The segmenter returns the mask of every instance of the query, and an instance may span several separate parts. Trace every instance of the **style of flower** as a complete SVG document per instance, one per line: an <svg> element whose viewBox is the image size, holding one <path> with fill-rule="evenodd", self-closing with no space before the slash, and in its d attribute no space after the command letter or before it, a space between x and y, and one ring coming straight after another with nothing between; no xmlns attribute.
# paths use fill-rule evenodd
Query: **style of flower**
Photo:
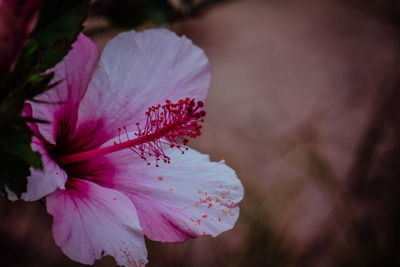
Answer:
<svg viewBox="0 0 400 267"><path fill-rule="evenodd" d="M148 263L144 235L153 240L168 242L177 242L203 235L215 236L233 227L239 215L238 203L243 197L243 188L234 171L223 162L210 162L208 157L185 146L189 138L199 136L204 115L203 104L210 82L210 66L204 53L189 40L164 29L121 33L106 46L101 57L98 69L94 72L98 59L98 49L88 38L81 34L68 55L53 70L55 74L54 81L61 81L56 87L39 96L36 102L26 103L25 115L48 121L48 123L29 123L33 133L32 148L41 153L44 167L41 171L31 169L27 192L22 195L25 200L36 200L46 196L47 211L53 216L53 234L56 243L69 258L85 264L90 264L105 255L112 255L119 265L142 266Z"/></svg>

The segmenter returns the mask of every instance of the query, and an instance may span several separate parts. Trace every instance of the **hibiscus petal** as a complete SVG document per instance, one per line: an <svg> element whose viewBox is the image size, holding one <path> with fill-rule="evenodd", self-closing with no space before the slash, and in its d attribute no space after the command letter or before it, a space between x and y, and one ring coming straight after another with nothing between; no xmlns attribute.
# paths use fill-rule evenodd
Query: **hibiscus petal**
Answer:
<svg viewBox="0 0 400 267"><path fill-rule="evenodd" d="M86 91L93 72L98 60L99 54L97 47L90 39L80 34L67 56L50 71L55 73L55 76L51 82L59 82L59 84L53 88L35 98L46 103L40 104L36 103L32 104L34 118L42 119L50 122L46 124L38 124L41 134L50 142L54 144L56 142L55 138L59 135L58 139L66 139L59 136L70 136L73 132L75 128L77 118L79 103Z"/></svg>
<svg viewBox="0 0 400 267"><path fill-rule="evenodd" d="M145 246L143 233L138 220L135 208L129 199L122 194L114 190L102 187L94 183L88 181L72 178L68 183L66 190L59 190L47 197L47 211L54 216L53 229L53 234L56 244L61 247L64 253L73 260L86 264L93 264L95 260L100 258L105 255L109 255L113 256L119 265L134 266L144 266L147 262L147 252Z"/></svg>
<svg viewBox="0 0 400 267"><path fill-rule="evenodd" d="M33 137L31 145L33 151L37 151L41 154L42 158L43 170L38 170L30 167L31 176L27 177L28 182L27 187L27 192L22 194L22 199L28 201L32 201L37 200L53 192L58 188L62 189L66 188L64 186L67 179L67 175L64 170L59 167L57 163L53 161L46 151L45 147L37 137Z"/></svg>
<svg viewBox="0 0 400 267"><path fill-rule="evenodd" d="M103 127L110 135L107 140L117 134L117 128L127 125L129 130L136 130L135 123L143 121L147 108L151 106L164 103L167 98L174 101L188 97L203 101L206 96L210 82L210 66L207 58L202 50L196 46L188 39L184 37L179 37L174 33L165 29L154 29L141 32L129 32L121 33L108 43L103 52L99 68L95 73L80 107L79 114L79 121L83 123L90 121L103 121Z"/></svg>
<svg viewBox="0 0 400 267"><path fill-rule="evenodd" d="M136 158L132 152L121 151L107 156L119 166L119 173L116 173L112 186L126 195L131 199L137 210L141 225L146 236L153 240L172 242L177 242L202 235L210 235L215 236L233 227L239 215L239 209L238 204L243 196L243 188L234 171L223 162L210 162L209 157L193 150L187 150L183 156L177 149L170 149L166 152L171 158L171 164L160 164L160 167L149 166L142 160Z"/></svg>

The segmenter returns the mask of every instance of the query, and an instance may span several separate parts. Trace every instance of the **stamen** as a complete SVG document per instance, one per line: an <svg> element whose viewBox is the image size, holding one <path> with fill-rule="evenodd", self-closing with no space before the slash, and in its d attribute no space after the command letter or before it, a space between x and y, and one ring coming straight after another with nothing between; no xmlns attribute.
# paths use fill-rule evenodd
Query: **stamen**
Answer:
<svg viewBox="0 0 400 267"><path fill-rule="evenodd" d="M56 161L61 165L63 165L84 160L114 152L124 149L130 149L149 164L148 157L154 157L156 162L155 164L158 168L158 161L162 161L169 164L170 159L165 153L163 149L164 144L172 148L177 148L183 154L189 148L185 147L189 140L188 138L195 138L201 135L202 122L204 122L205 112L202 108L205 105L200 101L197 102L193 99L187 98L174 103L167 99L164 105L151 106L146 113L147 118L145 126L141 128L140 123L136 123L137 130L134 134L136 138L130 139L125 125L123 129L128 141L122 142L121 137L122 129L118 128L118 137L119 143L114 142L114 145L82 152L59 157Z"/></svg>

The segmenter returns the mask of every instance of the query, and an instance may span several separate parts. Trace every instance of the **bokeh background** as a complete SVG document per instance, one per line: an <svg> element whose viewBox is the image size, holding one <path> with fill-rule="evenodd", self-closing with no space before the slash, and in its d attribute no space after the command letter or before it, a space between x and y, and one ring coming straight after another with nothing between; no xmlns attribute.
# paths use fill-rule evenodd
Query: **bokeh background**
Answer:
<svg viewBox="0 0 400 267"><path fill-rule="evenodd" d="M192 10L180 5L179 1L150 1L154 6L141 7L144 1L131 1L131 9L126 8L127 1L114 1L100 0L94 1L84 30L101 48L119 32L134 27L140 30L163 24L168 16L168 27L180 35L186 35L205 51L212 64L212 82L206 105L207 116L202 137L191 143L192 147L211 156L214 161L225 159L228 165L235 169L246 190L239 219L233 230L225 232L216 238L204 237L177 244L168 244L146 240L149 252L149 266L271 266L400 266L400 73L399 64L400 4L395 0L251 0L197 1ZM68 259L54 243L51 232L52 219L41 202L28 203L20 201L12 203L0 198L0 266L84 266ZM95 266L116 266L110 256L96 262ZM172 5L180 14L162 12L164 5Z"/></svg>

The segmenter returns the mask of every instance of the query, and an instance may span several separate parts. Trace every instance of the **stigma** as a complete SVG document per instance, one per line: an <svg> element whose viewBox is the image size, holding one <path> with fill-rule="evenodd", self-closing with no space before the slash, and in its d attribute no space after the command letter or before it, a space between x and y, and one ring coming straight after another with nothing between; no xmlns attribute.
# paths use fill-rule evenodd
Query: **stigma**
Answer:
<svg viewBox="0 0 400 267"><path fill-rule="evenodd" d="M122 150L129 149L149 165L151 165L151 160L155 160L155 166L159 166L159 161L166 163L170 163L170 157L166 154L164 149L167 147L178 149L182 154L188 149L186 146L190 138L195 138L201 135L202 122L203 124L206 113L203 109L204 105L202 101L196 101L195 99L187 98L174 103L166 99L165 104L149 107L145 114L146 116L146 122L142 126L138 121L134 134L130 137L126 126L118 129L119 140L112 145L72 154L61 156L56 160L59 165L64 165L86 160ZM124 131L127 141L121 141L121 135Z"/></svg>

